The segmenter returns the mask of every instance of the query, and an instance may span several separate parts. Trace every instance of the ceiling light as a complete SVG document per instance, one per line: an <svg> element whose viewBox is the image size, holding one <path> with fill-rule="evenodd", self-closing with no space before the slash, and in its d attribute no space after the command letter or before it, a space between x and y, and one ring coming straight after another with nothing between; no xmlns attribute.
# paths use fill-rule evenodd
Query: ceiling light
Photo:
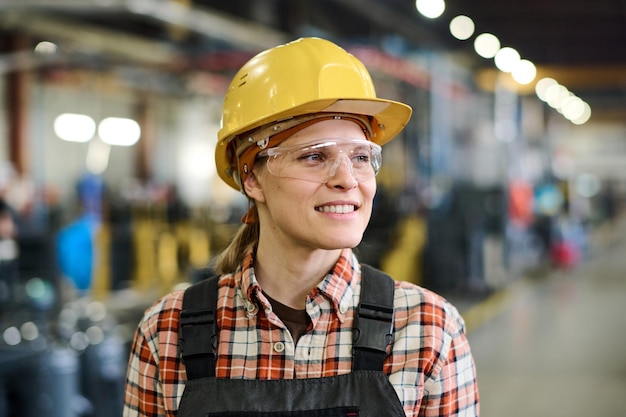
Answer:
<svg viewBox="0 0 626 417"><path fill-rule="evenodd" d="M65 113L60 115L55 119L53 127L55 134L61 139L66 141L83 143L91 140L95 133L96 129L96 125L93 119L87 115L70 113Z"/></svg>
<svg viewBox="0 0 626 417"><path fill-rule="evenodd" d="M474 42L474 48L478 55L484 58L493 58L500 49L500 42L496 36L492 34L488 33L484 33L477 36Z"/></svg>
<svg viewBox="0 0 626 417"><path fill-rule="evenodd" d="M87 153L85 164L88 172L95 175L100 175L104 173L108 166L110 157L111 145L107 144L100 140L95 140L90 142Z"/></svg>
<svg viewBox="0 0 626 417"><path fill-rule="evenodd" d="M514 48L508 47L502 47L496 54L494 58L496 67L504 72L512 72L520 61L520 55Z"/></svg>
<svg viewBox="0 0 626 417"><path fill-rule="evenodd" d="M583 100L576 96L572 95L562 102L561 107L563 116L569 120L574 120L578 119L583 116L585 109Z"/></svg>
<svg viewBox="0 0 626 417"><path fill-rule="evenodd" d="M536 68L534 64L530 61L525 59L521 59L515 67L512 72L512 76L517 83L525 85L528 84L534 80L536 76Z"/></svg>
<svg viewBox="0 0 626 417"><path fill-rule="evenodd" d="M558 111L560 111L563 101L571 96L570 92L565 86L559 85L555 88L550 88L547 94L549 98L548 103L549 105Z"/></svg>
<svg viewBox="0 0 626 417"><path fill-rule="evenodd" d="M537 95L541 100L545 102L549 100L546 96L547 89L558 84L554 79L548 77L544 78L543 78L536 83L535 87L535 91Z"/></svg>
<svg viewBox="0 0 626 417"><path fill-rule="evenodd" d="M445 4L444 0L416 0L415 2L417 10L424 16L431 19L436 18L442 15L445 10Z"/></svg>
<svg viewBox="0 0 626 417"><path fill-rule="evenodd" d="M554 83L546 88L544 95L545 96L545 100L551 107L555 107L556 106L551 103L556 103L556 99L558 98L560 93L565 87L557 83Z"/></svg>
<svg viewBox="0 0 626 417"><path fill-rule="evenodd" d="M132 146L140 139L141 131L139 124L135 121L127 118L109 117L102 120L98 127L98 134L103 142L110 145L125 146Z"/></svg>
<svg viewBox="0 0 626 417"><path fill-rule="evenodd" d="M579 117L573 120L571 120L571 122L577 125L581 125L585 123L590 119L591 115L591 109L588 103L584 102L583 103L584 109L583 114Z"/></svg>
<svg viewBox="0 0 626 417"><path fill-rule="evenodd" d="M452 19L449 26L451 34L456 38L460 40L466 40L470 38L473 34L475 29L475 25L472 19L468 17L463 15L459 15Z"/></svg>
<svg viewBox="0 0 626 417"><path fill-rule="evenodd" d="M55 54L58 50L58 46L55 43L47 41L41 41L35 46L34 51L35 54L46 55L51 55Z"/></svg>

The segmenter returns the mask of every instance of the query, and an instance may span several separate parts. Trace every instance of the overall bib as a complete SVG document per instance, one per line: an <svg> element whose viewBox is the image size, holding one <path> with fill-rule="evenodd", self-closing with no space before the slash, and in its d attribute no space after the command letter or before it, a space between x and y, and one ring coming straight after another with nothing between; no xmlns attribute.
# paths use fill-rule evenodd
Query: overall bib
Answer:
<svg viewBox="0 0 626 417"><path fill-rule="evenodd" d="M265 417L399 417L406 415L395 391L382 369L393 327L393 300L394 282L389 276L367 265L362 265L362 286L361 297L354 326L353 359L353 370L350 374L321 378L268 380L224 379L215 377L215 350L218 331L215 318L217 293L217 277L204 280L186 289L181 315L180 344L188 378L176 417L220 417L224 416Z"/></svg>

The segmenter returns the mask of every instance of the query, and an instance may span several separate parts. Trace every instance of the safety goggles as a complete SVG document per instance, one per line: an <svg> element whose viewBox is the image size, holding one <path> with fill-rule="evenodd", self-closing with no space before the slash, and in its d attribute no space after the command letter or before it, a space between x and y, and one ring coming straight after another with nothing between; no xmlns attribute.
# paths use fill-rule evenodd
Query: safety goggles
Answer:
<svg viewBox="0 0 626 417"><path fill-rule="evenodd" d="M378 174L382 161L382 150L380 146L372 142L362 139L342 139L326 139L321 142L292 146L282 146L266 149L258 153L258 157L267 157L267 169L274 175L281 177L297 179L320 183L325 183L336 175L338 169L344 164L349 170L354 179L359 183L373 178Z"/></svg>

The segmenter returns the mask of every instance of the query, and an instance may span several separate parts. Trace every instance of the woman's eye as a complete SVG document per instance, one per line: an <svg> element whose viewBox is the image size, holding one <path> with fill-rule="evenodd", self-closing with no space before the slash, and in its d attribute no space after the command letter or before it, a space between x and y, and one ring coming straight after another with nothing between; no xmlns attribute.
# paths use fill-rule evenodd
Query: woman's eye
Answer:
<svg viewBox="0 0 626 417"><path fill-rule="evenodd" d="M308 154L303 154L298 157L298 161L299 160L307 162L323 162L324 160L324 156L320 153L306 153Z"/></svg>

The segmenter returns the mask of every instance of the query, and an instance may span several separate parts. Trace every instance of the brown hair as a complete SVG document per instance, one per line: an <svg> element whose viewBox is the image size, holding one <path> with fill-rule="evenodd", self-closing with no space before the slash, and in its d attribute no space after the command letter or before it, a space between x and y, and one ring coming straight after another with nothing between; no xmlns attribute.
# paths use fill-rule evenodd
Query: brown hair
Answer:
<svg viewBox="0 0 626 417"><path fill-rule="evenodd" d="M228 246L216 257L214 268L215 272L221 275L234 272L241 264L245 255L250 248L254 247L258 244L260 227L258 222L251 224L242 224Z"/></svg>

